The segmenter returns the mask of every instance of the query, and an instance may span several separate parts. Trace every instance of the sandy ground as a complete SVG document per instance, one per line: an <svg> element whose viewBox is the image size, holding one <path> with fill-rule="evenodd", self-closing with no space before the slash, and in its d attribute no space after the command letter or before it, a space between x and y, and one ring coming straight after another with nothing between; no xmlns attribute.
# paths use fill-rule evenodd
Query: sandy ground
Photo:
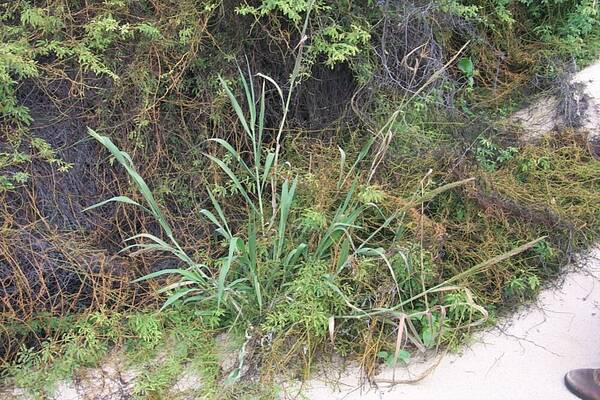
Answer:
<svg viewBox="0 0 600 400"><path fill-rule="evenodd" d="M564 388L563 376L569 369L587 367L600 367L600 248L596 248L590 255L585 267L569 272L557 286L543 290L537 302L504 321L497 327L479 334L471 345L459 354L445 355L435 369L417 384L372 387L359 385L358 369L350 368L336 378L336 372L330 371L328 381L338 381L336 385L319 380L312 381L303 389L304 398L315 400L356 400L396 400L400 399L419 400L533 400L537 399L552 400L577 399ZM409 367L383 371L378 378L405 379L410 376L416 376L431 364L416 364Z"/></svg>
<svg viewBox="0 0 600 400"><path fill-rule="evenodd" d="M580 87L580 92L576 93L572 99L576 105L574 111L579 117L581 129L588 132L590 139L600 137L600 59L598 61L583 69L573 76L571 83ZM509 120L517 123L524 131L523 139L530 140L554 130L560 130L565 124L563 116L559 110L560 100L556 97L543 96L529 106L513 114Z"/></svg>

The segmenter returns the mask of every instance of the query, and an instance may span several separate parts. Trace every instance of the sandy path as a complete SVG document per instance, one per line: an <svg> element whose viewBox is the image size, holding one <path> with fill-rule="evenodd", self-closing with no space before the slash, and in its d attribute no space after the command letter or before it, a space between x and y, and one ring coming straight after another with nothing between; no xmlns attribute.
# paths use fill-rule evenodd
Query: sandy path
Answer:
<svg viewBox="0 0 600 400"><path fill-rule="evenodd" d="M372 388L367 387L359 388L357 369L351 368L343 373L336 388L321 381L313 381L303 394L310 400L358 399L389 400L405 399L414 400L521 400L555 400L576 399L564 388L563 377L566 371L573 368L600 366L600 248L591 253L587 267L567 273L558 288L543 290L536 304L518 313L495 328L478 335L473 344L458 354L446 355L433 372L417 384ZM384 370L379 377L403 379L411 375L415 376L427 366L420 364L411 366L409 371Z"/></svg>

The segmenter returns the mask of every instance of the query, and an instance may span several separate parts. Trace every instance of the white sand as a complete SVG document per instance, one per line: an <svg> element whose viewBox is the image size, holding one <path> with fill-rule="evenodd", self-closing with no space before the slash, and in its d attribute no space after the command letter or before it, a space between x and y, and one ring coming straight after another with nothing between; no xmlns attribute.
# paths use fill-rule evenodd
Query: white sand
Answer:
<svg viewBox="0 0 600 400"><path fill-rule="evenodd" d="M482 400L555 400L576 399L564 388L563 375L571 368L600 367L600 248L591 253L587 267L568 273L558 287L550 288L542 292L536 304L506 320L497 328L481 333L470 347L463 350L461 354L446 355L435 370L418 383L374 387L367 385L360 386L358 369L350 368L338 379L333 378L334 372L329 372L330 379L340 380L336 387L318 380L312 381L303 392L306 399L317 400L357 399L374 400ZM404 368L383 371L378 377L404 379L411 374L418 375L425 365L412 365L409 372ZM287 398L301 398L288 393Z"/></svg>
<svg viewBox="0 0 600 400"><path fill-rule="evenodd" d="M577 104L576 111L580 118L581 128L589 134L590 139L600 137L600 60L595 63L583 69L573 76L570 82L581 86L581 91L573 99ZM559 130L565 125L563 118L557 110L559 103L559 98L544 96L529 106L513 114L508 120L520 125L523 130L523 139L528 140L534 139L554 130Z"/></svg>

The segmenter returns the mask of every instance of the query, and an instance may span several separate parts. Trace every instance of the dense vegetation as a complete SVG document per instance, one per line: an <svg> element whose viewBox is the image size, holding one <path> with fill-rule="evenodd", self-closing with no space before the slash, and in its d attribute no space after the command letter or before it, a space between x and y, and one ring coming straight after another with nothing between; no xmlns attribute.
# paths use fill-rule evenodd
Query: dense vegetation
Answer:
<svg viewBox="0 0 600 400"><path fill-rule="evenodd" d="M600 10L596 0L431 0L427 1L275 0L34 1L14 0L0 3L0 205L1 377L41 397L81 367L96 365L116 347L146 370L132 393L139 398L161 398L186 365L197 368L205 383L200 391L205 398L276 397L270 385L251 387L251 382L271 383L274 376L291 371L307 376L316 358L336 352L360 363L368 377L382 364L399 365L414 352L460 345L476 326L492 322L501 311L528 300L578 252L600 235L600 161L578 126L571 99L577 88L569 84L570 74L596 57L600 39ZM505 118L529 96L543 92L558 95L566 123L565 130L532 143L519 140L519 129ZM238 361L231 370L220 369L214 339L225 331L237 345Z"/></svg>

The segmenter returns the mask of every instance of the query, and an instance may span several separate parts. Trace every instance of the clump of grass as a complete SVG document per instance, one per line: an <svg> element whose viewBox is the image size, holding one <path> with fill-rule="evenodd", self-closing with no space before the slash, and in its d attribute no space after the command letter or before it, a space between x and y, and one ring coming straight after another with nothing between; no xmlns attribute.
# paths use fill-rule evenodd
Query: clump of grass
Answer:
<svg viewBox="0 0 600 400"><path fill-rule="evenodd" d="M429 189L423 185L409 198L395 200L402 206L391 209L389 195L380 187L369 182L379 162L371 162L372 170L360 171L360 164L366 158L374 141L368 140L352 165L348 164L345 151L340 150L340 164L334 186L329 189L328 200L316 209L305 205L313 204L311 193L298 194L298 188L310 187L314 181L294 174L293 170L280 163L282 147L280 139L288 105L282 91L270 78L262 75L262 87L257 97L252 79L248 80L241 74L246 101L246 114L226 82L222 82L251 146L251 156L245 157L224 139L210 139L232 160L228 164L215 155L206 155L231 182L241 202L245 221L236 229L216 196L207 188L212 208L202 210L200 214L213 224L223 251L215 253L213 262L201 263L194 261L178 243L150 190L133 166L130 157L118 149L109 139L90 130L90 134L104 145L125 168L140 191L147 205L143 205L127 197L119 196L96 205L100 206L112 201L124 202L144 209L157 219L169 241L143 232L128 239L136 242L125 248L169 252L179 258L185 268L161 270L145 276L143 280L173 275L180 279L160 290L168 296L163 308L177 304L193 304L202 313L220 316L214 325L222 327L230 326L250 332L241 350L238 367L231 372L228 381L235 381L240 377L250 346L260 338L275 338L279 344L294 339L297 344L288 348L282 357L289 360L294 355L301 355L308 367L315 351L329 341L354 342L366 324L379 327L378 339L370 342L370 365L374 365L383 338L396 337L396 355L407 342L422 350L440 344L447 332L479 325L487 318L487 311L476 303L469 290L457 284L490 267L535 246L541 239L518 243L450 277L435 272L434 261L420 245L413 254L414 242L404 237L405 219L410 210L448 191L470 183L470 178ZM284 111L274 148L263 148L266 82L273 84L280 95ZM462 309L461 317L453 321L444 319L448 309ZM444 299L447 293L456 293L450 304Z"/></svg>

